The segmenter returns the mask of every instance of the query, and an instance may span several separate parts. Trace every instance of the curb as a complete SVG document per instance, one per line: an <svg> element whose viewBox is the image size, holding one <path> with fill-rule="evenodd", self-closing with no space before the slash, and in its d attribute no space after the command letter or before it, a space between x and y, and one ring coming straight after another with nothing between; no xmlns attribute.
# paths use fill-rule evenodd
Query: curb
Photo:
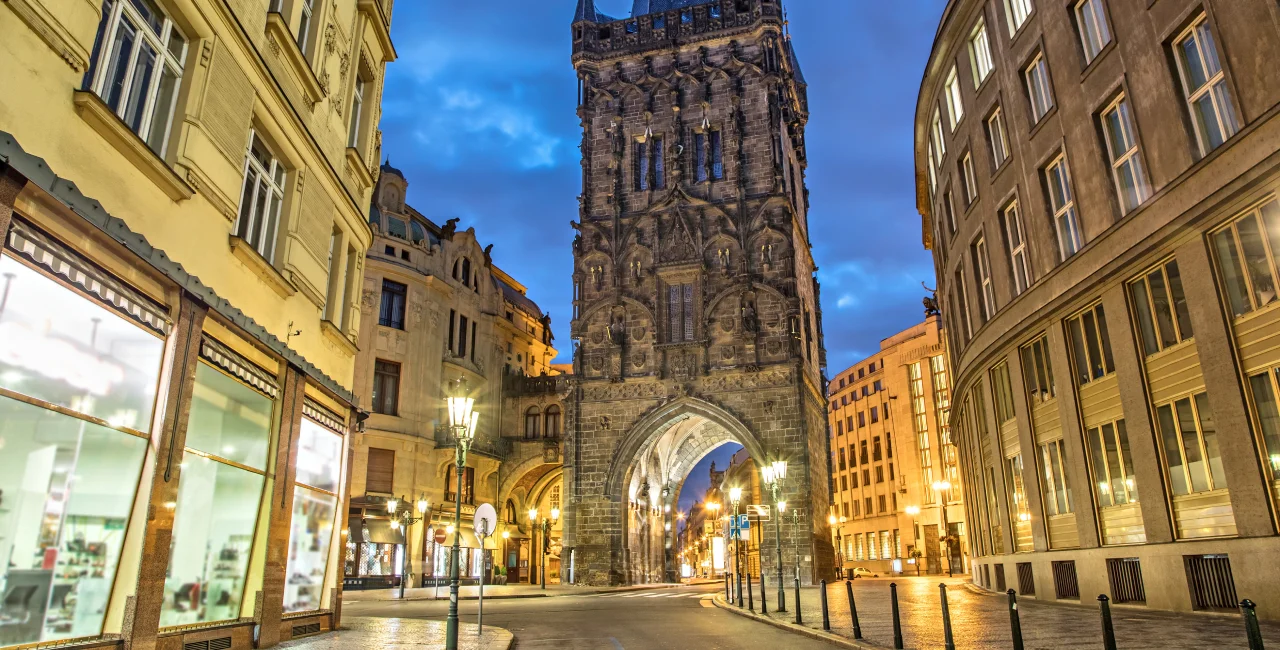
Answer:
<svg viewBox="0 0 1280 650"><path fill-rule="evenodd" d="M486 595L484 600L522 599L585 596L612 593L617 593L674 588L685 586L678 584L655 584L578 591L570 593L549 593ZM439 601L450 601L448 595L438 597L428 596L420 596L403 598L377 599L343 599L343 604L362 603L432 602ZM479 596L459 596L458 601L477 601Z"/></svg>
<svg viewBox="0 0 1280 650"><path fill-rule="evenodd" d="M724 601L722 595L716 595L713 599L714 606L739 616L770 625L784 630L852 650L886 650L886 646L882 646L863 641L855 641L836 634L824 632L788 622L778 620L749 611L741 609Z"/></svg>

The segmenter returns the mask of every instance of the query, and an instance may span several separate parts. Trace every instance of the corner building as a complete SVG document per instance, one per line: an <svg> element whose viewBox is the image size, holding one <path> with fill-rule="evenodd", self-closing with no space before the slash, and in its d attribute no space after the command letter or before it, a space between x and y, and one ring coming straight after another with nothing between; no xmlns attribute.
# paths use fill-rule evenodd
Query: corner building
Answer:
<svg viewBox="0 0 1280 650"><path fill-rule="evenodd" d="M396 57L389 36L391 1L326 3L298 0L49 2L30 0L0 7L0 329L0 647L137 648L262 648L302 635L339 628L341 613L341 569L351 432L360 418L353 390L361 265L371 237L365 216L378 154L380 89L385 64Z"/></svg>
<svg viewBox="0 0 1280 650"><path fill-rule="evenodd" d="M1012 588L1037 598L1089 602L1102 593L1117 603L1180 611L1229 609L1249 597L1264 618L1279 619L1276 524L1280 440L1278 394L1280 311L1275 289L1280 255L1280 177L1275 143L1280 140L1280 69L1268 63L1280 55L1280 8L1270 1L1164 0L1160 2L1005 0L954 0L945 10L921 88L915 123L916 173L925 244L934 254L955 373L953 425L960 451L976 584L996 591Z"/></svg>
<svg viewBox="0 0 1280 650"><path fill-rule="evenodd" d="M566 411L564 544L574 582L592 584L677 581L675 507L682 481L701 458L726 441L744 445L756 468L781 457L790 461L785 497L806 519L783 542L800 545L805 582L831 572L832 555L826 523L828 478L823 349L818 285L809 245L805 165L806 84L785 29L779 0L636 0L629 18L603 16L589 0L580 0L572 24L573 62L579 78L579 114L583 135L583 191L574 247L573 378Z"/></svg>

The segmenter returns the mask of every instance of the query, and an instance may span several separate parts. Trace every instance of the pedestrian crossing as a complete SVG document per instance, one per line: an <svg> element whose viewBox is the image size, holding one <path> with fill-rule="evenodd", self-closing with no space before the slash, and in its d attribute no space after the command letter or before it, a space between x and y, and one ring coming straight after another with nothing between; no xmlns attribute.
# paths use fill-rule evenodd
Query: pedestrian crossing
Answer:
<svg viewBox="0 0 1280 650"><path fill-rule="evenodd" d="M710 598L714 595L710 593L693 593L670 591L637 591L633 592L611 593L598 595L599 598L681 598L691 599Z"/></svg>

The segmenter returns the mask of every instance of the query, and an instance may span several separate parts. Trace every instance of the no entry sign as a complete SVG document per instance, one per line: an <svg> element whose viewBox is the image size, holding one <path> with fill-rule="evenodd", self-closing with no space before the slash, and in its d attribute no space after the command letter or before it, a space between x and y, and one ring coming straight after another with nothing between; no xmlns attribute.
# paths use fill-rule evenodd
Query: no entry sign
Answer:
<svg viewBox="0 0 1280 650"><path fill-rule="evenodd" d="M445 529L441 528L434 529L434 534L433 538L436 544L443 544L446 539L446 533Z"/></svg>

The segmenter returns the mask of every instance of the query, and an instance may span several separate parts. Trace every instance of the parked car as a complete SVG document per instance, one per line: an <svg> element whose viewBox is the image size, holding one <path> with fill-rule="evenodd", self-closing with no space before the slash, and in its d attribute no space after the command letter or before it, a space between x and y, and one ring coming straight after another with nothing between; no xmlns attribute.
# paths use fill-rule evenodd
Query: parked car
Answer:
<svg viewBox="0 0 1280 650"><path fill-rule="evenodd" d="M864 567L854 567L851 572L853 578L856 579L862 577L879 577L879 575Z"/></svg>

